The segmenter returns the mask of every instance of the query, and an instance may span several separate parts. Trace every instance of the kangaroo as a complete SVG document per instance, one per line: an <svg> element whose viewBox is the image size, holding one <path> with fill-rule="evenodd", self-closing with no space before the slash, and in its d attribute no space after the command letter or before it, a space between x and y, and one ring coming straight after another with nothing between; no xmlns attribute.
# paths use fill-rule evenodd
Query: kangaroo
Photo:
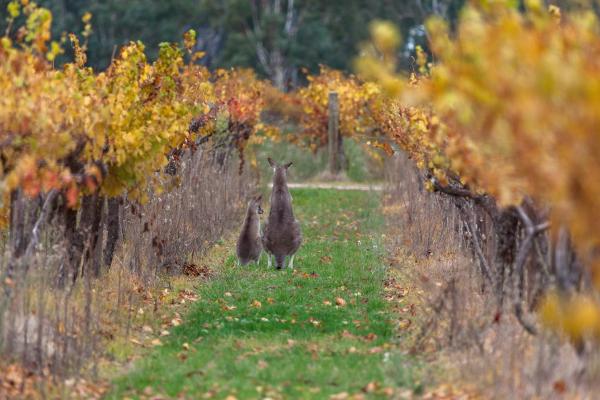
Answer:
<svg viewBox="0 0 600 400"><path fill-rule="evenodd" d="M262 242L268 256L268 264L270 268L272 264L271 256L274 256L277 270L284 267L286 256L290 256L289 267L293 269L293 264L294 256L301 244L302 240L302 235L300 225L294 216L292 206L292 199L287 184L287 170L292 164L291 162L284 165L279 165L269 157L268 161L274 172L273 179L273 187L270 199L270 208L268 217L264 228Z"/></svg>
<svg viewBox="0 0 600 400"><path fill-rule="evenodd" d="M238 260L238 264L244 266L253 261L258 263L262 250L262 245L260 231L260 214L264 214L261 205L262 195L249 201L245 218L240 235L238 239L236 249Z"/></svg>

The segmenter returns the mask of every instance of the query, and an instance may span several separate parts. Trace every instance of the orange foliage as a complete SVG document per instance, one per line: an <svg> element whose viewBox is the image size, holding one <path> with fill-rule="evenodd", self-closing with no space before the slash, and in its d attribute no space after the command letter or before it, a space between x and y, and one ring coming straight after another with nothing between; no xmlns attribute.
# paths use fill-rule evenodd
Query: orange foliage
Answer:
<svg viewBox="0 0 600 400"><path fill-rule="evenodd" d="M80 194L99 190L102 194L112 196L127 192L128 196L144 200L148 188L160 189L158 175L167 164L169 151L194 142L196 136L188 130L193 118L204 115L211 116L197 135L212 135L218 127L210 108L216 107L218 115L224 114L228 122L222 134L231 136L231 142L242 152L248 139L261 128L260 115L264 105L261 95L266 83L259 81L251 71L217 71L214 75L192 62L202 55L190 53L197 36L191 31L185 34L183 49L174 44L161 44L157 61L147 62L142 42L133 42L122 48L116 58L105 72L97 73L85 66L85 45L74 35L70 35L75 54L75 62L66 64L60 71L50 63L63 50L57 42L49 42L52 16L49 11L32 3L14 1L9 4L9 26L21 14L25 14L26 26L20 28L16 44L7 36L2 37L0 43L0 124L0 188L2 200L1 208L6 210L9 192L20 187L29 197L54 189L61 190L70 206L77 206ZM92 15L86 13L83 18L85 29L82 35L85 39L91 33L90 20ZM191 62L185 65L183 53L187 49Z"/></svg>
<svg viewBox="0 0 600 400"><path fill-rule="evenodd" d="M378 43L389 43L394 31L389 25L375 27L372 32L386 40L374 38L372 46L356 64L365 77L376 80L391 98L394 105L377 118L399 145L418 161L421 167L432 170L438 178L457 177L472 189L494 195L502 205L519 204L526 195L551 206L552 227L568 226L583 261L592 267L595 274L600 277L600 234L596 225L600 217L600 138L598 134L600 101L600 23L592 11L563 14L555 7L544 10L540 1L526 1L527 11L522 13L507 0L472 2L463 10L455 33L450 34L447 23L437 18L429 19L427 28L436 63L429 65L421 59L420 76L405 78L395 72L394 51ZM575 340L585 332L599 334L598 302L590 299L577 297L558 307L550 299L542 316L552 325L558 325ZM582 320L596 321L594 327L582 327ZM556 315L554 323L548 315Z"/></svg>

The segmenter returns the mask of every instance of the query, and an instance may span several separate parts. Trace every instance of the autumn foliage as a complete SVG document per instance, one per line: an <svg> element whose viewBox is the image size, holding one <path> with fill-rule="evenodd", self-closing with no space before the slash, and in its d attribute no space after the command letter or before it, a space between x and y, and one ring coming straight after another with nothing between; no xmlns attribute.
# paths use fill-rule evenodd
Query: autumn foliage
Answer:
<svg viewBox="0 0 600 400"><path fill-rule="evenodd" d="M435 62L428 64L421 53L418 57L419 70L407 78L395 72L394 52L397 35L392 27L386 24L375 24L373 30L374 39L356 64L363 77L377 81L390 97L391 107L380 116L380 123L398 145L443 184L452 180L476 193L490 193L502 206L519 205L525 199L531 199L549 207L552 230L556 232L562 226L568 227L582 261L591 267L595 277L600 276L600 259L598 255L600 236L596 225L600 215L598 177L600 173L600 143L597 129L600 125L599 56L600 46L599 21L592 11L563 14L554 6L544 10L542 3L534 0L527 2L524 13L509 2L501 0L488 2L474 2L464 8L455 32L451 32L447 22L434 18L429 20L427 27ZM592 298L578 297L561 302L551 297L542 307L542 317L550 326L558 327L574 339L597 332L600 308ZM574 317L587 323L573 322Z"/></svg>
<svg viewBox="0 0 600 400"><path fill-rule="evenodd" d="M431 18L426 26L435 62L428 62L427 54L417 47L415 69L408 77L397 72L396 52L401 39L391 24L382 22L372 25L372 42L365 44L356 63L359 77L322 67L319 75L309 76L307 86L289 94L279 92L247 70L218 70L213 72L193 63L203 55L192 51L197 37L192 30L184 36L183 45L163 43L156 61L147 60L142 42L132 42L121 49L107 70L99 73L86 66L85 42L90 33L91 14L84 15L83 44L76 35L68 36L76 56L59 70L53 63L66 44L50 40L51 13L26 1L12 1L9 6L9 30L0 43L0 207L8 211L10 193L18 188L31 197L54 190L60 191L69 207L77 207L83 195L97 193L107 197L123 195L143 201L149 190L162 191L160 175L177 155L176 150L211 143L211 151L237 150L242 157L247 143L261 130L275 137L277 130L260 120L265 108L293 116L300 131L293 139L315 151L327 143L329 92L338 92L340 107L340 130L343 137L360 138L391 153L390 142L406 151L433 185L457 184L474 195L491 195L500 206L519 206L525 198L548 207L553 232L567 226L582 262L592 267L596 284L600 288L600 234L596 226L600 216L600 137L597 130L600 125L600 24L592 11L562 13L557 7L544 8L538 0L528 0L524 12L507 0L474 1L465 7L454 31L441 19ZM599 330L597 326L577 331L569 315L580 315L572 309L586 310L586 320L600 321L600 308L595 301L580 296L562 303L549 296L540 313L550 326L559 326L572 337ZM26 25L12 33L13 22L24 16Z"/></svg>
<svg viewBox="0 0 600 400"><path fill-rule="evenodd" d="M159 174L169 162L167 155L174 149L193 146L201 137L213 137L222 122L221 137L221 145L234 146L242 153L247 140L261 128L259 117L262 109L261 90L267 84L259 81L251 71L219 70L213 73L191 62L203 55L191 52L196 39L194 31L186 33L183 46L167 43L161 45L158 57L153 63L147 60L142 42L132 42L121 49L107 70L97 73L86 66L85 43L81 44L77 36L69 35L75 55L74 60L60 69L53 67L53 60L62 52L64 43L50 41L51 13L33 3L13 1L9 5L10 25L22 14L27 22L14 35L8 34L2 38L0 49L0 85L3 95L0 99L0 146L2 207L6 209L10 192L20 187L30 197L55 189L61 191L71 207L76 207L81 195L98 192L102 195L115 196L127 192L129 198L143 200L149 187L160 191ZM89 34L91 14L83 17L86 28L82 35L85 40ZM193 120L197 122L193 130L188 128Z"/></svg>
<svg viewBox="0 0 600 400"><path fill-rule="evenodd" d="M375 125L369 109L380 91L377 85L362 81L351 75L347 75L340 71L333 70L323 66L319 74L307 76L308 85L291 94L296 98L301 110L300 119L301 139L304 144L308 144L313 151L327 145L328 119L328 97L330 92L337 92L340 106L340 132L342 136L357 138L373 133Z"/></svg>

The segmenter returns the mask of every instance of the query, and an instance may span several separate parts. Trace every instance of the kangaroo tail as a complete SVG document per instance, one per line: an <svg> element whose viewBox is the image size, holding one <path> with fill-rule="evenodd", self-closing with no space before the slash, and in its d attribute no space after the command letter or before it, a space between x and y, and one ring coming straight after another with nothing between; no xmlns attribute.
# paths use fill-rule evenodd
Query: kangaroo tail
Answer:
<svg viewBox="0 0 600 400"><path fill-rule="evenodd" d="M285 255L275 255L275 260L276 268L278 269L282 269L284 265L285 259Z"/></svg>

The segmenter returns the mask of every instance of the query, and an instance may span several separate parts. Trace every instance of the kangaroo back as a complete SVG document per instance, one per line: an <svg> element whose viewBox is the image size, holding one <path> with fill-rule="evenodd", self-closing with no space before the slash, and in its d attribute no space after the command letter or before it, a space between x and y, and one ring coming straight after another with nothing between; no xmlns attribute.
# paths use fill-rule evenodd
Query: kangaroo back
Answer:
<svg viewBox="0 0 600 400"><path fill-rule="evenodd" d="M277 268L282 268L286 256L294 255L301 243L302 237L300 226L293 213L292 200L287 184L287 169L292 164L278 165L269 158L269 162L274 169L273 182L273 187L270 199L270 211L265 226L263 237L263 244L266 250L275 257L276 264Z"/></svg>
<svg viewBox="0 0 600 400"><path fill-rule="evenodd" d="M244 223L237 242L236 252L241 265L245 265L251 261L258 261L262 248L262 243L260 235L260 218L259 216L262 212L260 205L261 196L255 199L254 199L249 202Z"/></svg>

